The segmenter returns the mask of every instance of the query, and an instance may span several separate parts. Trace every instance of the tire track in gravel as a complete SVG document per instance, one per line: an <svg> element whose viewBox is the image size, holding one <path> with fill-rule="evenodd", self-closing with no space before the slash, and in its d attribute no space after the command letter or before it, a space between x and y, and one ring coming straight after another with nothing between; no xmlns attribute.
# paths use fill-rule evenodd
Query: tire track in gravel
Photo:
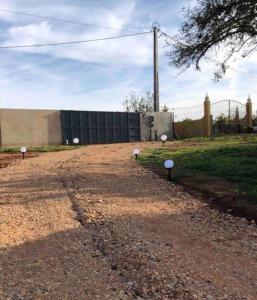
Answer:
<svg viewBox="0 0 257 300"><path fill-rule="evenodd" d="M111 269L119 275L126 287L126 290L121 299L184 299L188 300L192 299L196 299L192 291L186 287L186 278L175 274L169 274L161 275L163 270L157 265L159 261L157 257L154 257L147 252L146 245L143 240L137 241L129 234L125 239L115 233L115 229L112 221L105 218L104 215L97 211L97 218L91 216L94 210L94 206L97 202L96 198L92 201L90 194L88 196L89 201L86 201L87 197L83 197L83 200L77 197L77 188L75 183L79 177L75 176L69 179L69 183L64 183L65 187L73 205L75 211L81 224L88 229L95 247L109 263ZM139 244L139 247L133 248L124 241L129 240L134 244ZM91 210L85 209L85 206L93 208Z"/></svg>
<svg viewBox="0 0 257 300"><path fill-rule="evenodd" d="M1 205L0 236L0 299L17 299L22 300L47 299L51 300L80 299L90 300L94 299L109 300L128 299L118 276L109 268L108 264L94 248L89 232L79 224L70 200L63 186L62 177L69 176L67 164L75 164L80 154L77 150L69 152L64 152L47 154L35 159L26 160L1 171L0 198Z"/></svg>

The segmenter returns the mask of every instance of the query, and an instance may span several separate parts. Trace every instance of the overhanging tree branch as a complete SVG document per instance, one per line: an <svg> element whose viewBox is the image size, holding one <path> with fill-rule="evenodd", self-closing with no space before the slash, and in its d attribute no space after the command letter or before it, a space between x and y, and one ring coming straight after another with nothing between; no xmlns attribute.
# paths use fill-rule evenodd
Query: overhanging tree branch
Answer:
<svg viewBox="0 0 257 300"><path fill-rule="evenodd" d="M242 57L246 57L256 50L257 44L257 0L198 0L197 5L192 9L184 9L185 20L181 27L179 34L174 37L175 43L167 42L172 48L169 54L171 64L180 69L186 69L193 65L200 70L200 63L213 49L217 52L223 45L226 50L223 61L220 66L223 73L226 71L226 64L236 53L240 53Z"/></svg>

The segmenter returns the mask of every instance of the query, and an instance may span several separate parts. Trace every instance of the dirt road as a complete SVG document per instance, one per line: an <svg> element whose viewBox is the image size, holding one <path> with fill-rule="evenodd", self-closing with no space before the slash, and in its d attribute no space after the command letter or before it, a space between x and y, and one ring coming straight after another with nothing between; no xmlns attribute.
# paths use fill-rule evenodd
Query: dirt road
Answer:
<svg viewBox="0 0 257 300"><path fill-rule="evenodd" d="M44 154L38 157L22 161L0 171L0 299L155 299L257 299L257 230L255 224L249 224L246 220L222 214L184 192L182 188L175 186L137 165L130 154L135 145L129 144L91 146L66 152Z"/></svg>

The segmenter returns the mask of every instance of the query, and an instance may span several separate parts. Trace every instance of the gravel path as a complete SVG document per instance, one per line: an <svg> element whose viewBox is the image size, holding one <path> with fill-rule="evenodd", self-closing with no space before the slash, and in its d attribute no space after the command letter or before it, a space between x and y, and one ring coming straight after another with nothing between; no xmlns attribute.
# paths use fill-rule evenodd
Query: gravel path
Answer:
<svg viewBox="0 0 257 300"><path fill-rule="evenodd" d="M257 230L255 224L249 224L246 220L222 214L184 192L182 188L173 185L135 163L130 154L135 144L117 144L92 146L65 152L44 154L39 157L25 160L0 171L0 299L165 299L257 299ZM147 144L140 144L141 149Z"/></svg>

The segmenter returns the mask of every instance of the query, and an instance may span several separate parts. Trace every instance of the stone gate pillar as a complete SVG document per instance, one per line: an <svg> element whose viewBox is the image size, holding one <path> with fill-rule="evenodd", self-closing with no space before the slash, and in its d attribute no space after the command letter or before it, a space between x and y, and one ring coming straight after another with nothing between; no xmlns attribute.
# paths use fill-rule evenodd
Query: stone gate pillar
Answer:
<svg viewBox="0 0 257 300"><path fill-rule="evenodd" d="M252 102L250 97L249 95L246 105L246 120L247 128L252 128L253 124L253 119L252 106Z"/></svg>
<svg viewBox="0 0 257 300"><path fill-rule="evenodd" d="M208 94L207 94L205 98L204 105L204 136L209 138L210 136L211 138L211 131L212 133L211 126L212 126L211 121L211 109L210 100Z"/></svg>

